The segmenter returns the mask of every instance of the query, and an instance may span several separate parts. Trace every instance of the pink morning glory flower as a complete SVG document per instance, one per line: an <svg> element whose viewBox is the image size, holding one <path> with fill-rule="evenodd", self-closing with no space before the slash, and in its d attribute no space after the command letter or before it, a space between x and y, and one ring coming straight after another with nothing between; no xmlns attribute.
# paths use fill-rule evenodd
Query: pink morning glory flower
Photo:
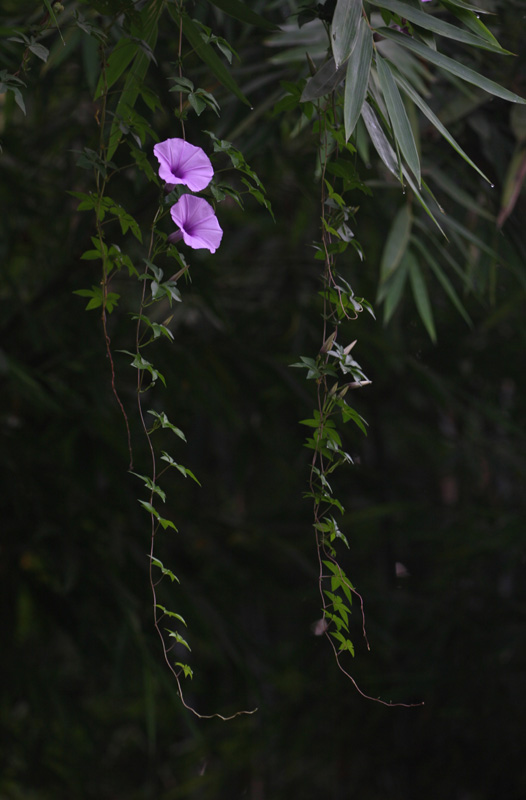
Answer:
<svg viewBox="0 0 526 800"><path fill-rule="evenodd" d="M208 186L213 176L213 169L210 160L201 148L193 145L180 138L171 138L157 144L153 148L154 154L159 162L159 177L171 188L178 184L184 184L192 191L200 191Z"/></svg>
<svg viewBox="0 0 526 800"><path fill-rule="evenodd" d="M194 249L208 249L213 254L220 245L223 233L212 206L205 200L185 193L170 210L172 219L180 230L169 235L168 242L174 243L182 238L185 244Z"/></svg>

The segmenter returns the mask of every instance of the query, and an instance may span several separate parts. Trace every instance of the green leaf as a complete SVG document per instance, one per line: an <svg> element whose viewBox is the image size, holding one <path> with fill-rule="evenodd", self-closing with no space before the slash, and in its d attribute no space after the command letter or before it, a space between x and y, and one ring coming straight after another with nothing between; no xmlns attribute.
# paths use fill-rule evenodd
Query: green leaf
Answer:
<svg viewBox="0 0 526 800"><path fill-rule="evenodd" d="M49 56L49 50L44 46L37 43L33 42L27 47L31 52L46 63Z"/></svg>
<svg viewBox="0 0 526 800"><path fill-rule="evenodd" d="M465 8L459 7L453 2L448 2L448 0L443 0L443 6L461 20L465 26L469 28L482 38L487 40L491 45L500 47L496 38L481 20L479 16L481 9L477 9L476 11ZM509 52L503 50L501 52ZM490 12L482 12L485 13L492 13Z"/></svg>
<svg viewBox="0 0 526 800"><path fill-rule="evenodd" d="M449 215L444 215L444 222L445 226L450 228L465 239L473 244L492 258L498 260L499 256L497 252L486 244L482 239L475 234L468 228Z"/></svg>
<svg viewBox="0 0 526 800"><path fill-rule="evenodd" d="M425 102L404 77L393 67L391 68L397 83L440 133L459 155L490 184L489 179L469 157Z"/></svg>
<svg viewBox="0 0 526 800"><path fill-rule="evenodd" d="M432 341L436 343L436 333L431 306L426 284L418 263L412 252L408 250L406 257L408 268L411 287L416 306L421 319Z"/></svg>
<svg viewBox="0 0 526 800"><path fill-rule="evenodd" d="M140 370L144 370L150 373L152 380L152 384L156 382L159 378L166 388L166 381L162 373L155 369L152 364L139 353L134 354L127 351L121 351L133 356L132 366L133 366Z"/></svg>
<svg viewBox="0 0 526 800"><path fill-rule="evenodd" d="M100 77L94 95L94 100L96 100L112 87L121 76L132 60L137 55L139 48L137 43L129 38L121 38L110 55L107 62L105 70Z"/></svg>
<svg viewBox="0 0 526 800"><path fill-rule="evenodd" d="M418 249L427 262L445 291L452 303L470 327L474 326L465 308L461 302L451 282L438 263L433 257L426 246L417 237L412 237L412 245Z"/></svg>
<svg viewBox="0 0 526 800"><path fill-rule="evenodd" d="M150 432L152 432L160 427L169 429L177 436L186 442L186 438L183 432L176 426L169 421L165 413L163 412L160 413L153 410L148 410L147 413L155 417L156 421L153 426Z"/></svg>
<svg viewBox="0 0 526 800"><path fill-rule="evenodd" d="M368 424L364 418L353 408L346 403L343 399L338 405L341 410L343 422L346 423L351 420L356 424L363 433L363 434L367 436L367 431L365 426Z"/></svg>
<svg viewBox="0 0 526 800"><path fill-rule="evenodd" d="M176 468L185 478L190 477L194 481L200 486L201 486L200 482L192 471L188 468L174 461L174 460L166 451L162 451L161 460L166 462L172 467Z"/></svg>
<svg viewBox="0 0 526 800"><path fill-rule="evenodd" d="M362 0L337 0L331 26L331 45L336 67L340 67L349 57L356 43L359 28L358 26L362 13Z"/></svg>
<svg viewBox="0 0 526 800"><path fill-rule="evenodd" d="M390 277L399 264L405 252L410 237L412 222L412 213L409 203L404 203L395 216L387 237L382 256L380 270L380 282L383 282Z"/></svg>
<svg viewBox="0 0 526 800"><path fill-rule="evenodd" d="M183 671L185 678L188 677L193 678L193 672L190 666L186 664L180 662L176 662L175 665L176 666L180 667Z"/></svg>
<svg viewBox="0 0 526 800"><path fill-rule="evenodd" d="M362 16L359 21L356 43L348 62L346 75L344 95L344 113L345 137L347 141L353 133L360 115L367 92L373 48L373 33Z"/></svg>
<svg viewBox="0 0 526 800"><path fill-rule="evenodd" d="M354 656L354 647L352 641L343 636L339 631L331 631L330 634L332 636L340 643L338 648L339 652L346 651L350 652L351 655Z"/></svg>
<svg viewBox="0 0 526 800"><path fill-rule="evenodd" d="M443 170L436 167L432 168L427 171L433 183L437 184L451 199L469 211L473 212L478 216L483 218L494 224L496 220L494 215L489 211L481 206L476 197L461 188L456 180L454 175L450 176ZM526 108L523 106L516 106L513 108Z"/></svg>
<svg viewBox="0 0 526 800"><path fill-rule="evenodd" d="M132 66L127 75L124 88L118 102L110 132L107 156L108 161L112 158L123 135L120 125L120 121L124 115L125 109L133 109L146 75L151 60L142 48L138 48ZM142 35L142 39L151 51L155 50L158 32L158 21L165 4L164 0L153 0L142 9L140 14Z"/></svg>
<svg viewBox="0 0 526 800"><path fill-rule="evenodd" d="M172 618L174 618L181 622L187 627L187 623L186 622L182 616L174 612L168 610L163 606L159 604L156 604L156 608L160 609L163 613L163 614Z"/></svg>
<svg viewBox="0 0 526 800"><path fill-rule="evenodd" d="M377 53L376 62L380 83L386 104L393 131L394 138L420 186L421 180L420 163L416 145L409 120L397 87L387 62Z"/></svg>
<svg viewBox="0 0 526 800"><path fill-rule="evenodd" d="M384 312L383 319L384 325L387 325L399 304L402 297L403 290L406 282L408 270L408 263L406 257L405 252L396 270L392 273L391 277L380 286L377 298L377 302L384 302Z"/></svg>
<svg viewBox="0 0 526 800"><path fill-rule="evenodd" d="M462 29L443 21L436 16L420 9L398 0L371 0L371 5L389 9L394 13L420 26L427 31L431 31L445 37L473 46L508 55L509 51L503 50L493 36L491 40L472 34Z"/></svg>
<svg viewBox="0 0 526 800"><path fill-rule="evenodd" d="M223 86L231 91L237 98L250 107L250 103L241 90L211 45L206 43L201 36L199 29L187 13L183 12L182 16L183 24L183 33L198 56L212 71L215 76ZM176 13L172 6L169 6L170 13L177 19Z"/></svg>
<svg viewBox="0 0 526 800"><path fill-rule="evenodd" d="M171 637L175 639L178 643L183 645L184 646L190 651L192 650L191 649L189 645L185 639L177 632L166 629L169 634L169 637Z"/></svg>
<svg viewBox="0 0 526 800"><path fill-rule="evenodd" d="M399 178L399 172L395 154L374 112L366 100L362 108L362 117L372 142L378 154L388 169L395 177Z"/></svg>
<svg viewBox="0 0 526 800"><path fill-rule="evenodd" d="M65 46L65 42L59 27L57 18L54 11L52 6L50 0L43 0L45 6L49 14L59 33L61 40Z"/></svg>
<svg viewBox="0 0 526 800"><path fill-rule="evenodd" d="M398 179L400 179L395 153L385 135L379 122L369 104L365 100L362 110L362 118L375 148L388 169ZM444 236L444 232L434 215L423 198L418 188L404 166L402 166L402 172L418 200L426 212Z"/></svg>
<svg viewBox="0 0 526 800"><path fill-rule="evenodd" d="M142 480L147 488L153 493L157 494L164 503L166 500L166 495L164 491L157 485L153 481L151 477L143 475L133 472L130 473Z"/></svg>
<svg viewBox="0 0 526 800"><path fill-rule="evenodd" d="M331 93L344 79L346 71L346 65L344 64L337 68L335 64L334 58L331 57L307 83L301 95L300 102L308 102Z"/></svg>
<svg viewBox="0 0 526 800"><path fill-rule="evenodd" d="M230 16L238 20L247 24L252 25L271 31L279 30L280 28L255 12L243 2L239 0L210 0L211 4L222 10Z"/></svg>
<svg viewBox="0 0 526 800"><path fill-rule="evenodd" d="M106 212L118 218L120 224L122 233L126 234L129 229L137 240L142 244L142 234L136 220L128 213L127 213L123 207L108 198L109 202L106 208Z"/></svg>
<svg viewBox="0 0 526 800"><path fill-rule="evenodd" d="M164 567L161 561L155 557L149 556L151 560L152 565L157 567L161 570L162 574L168 576L172 582L176 581L177 583L181 583L180 582L176 575L170 570Z"/></svg>
<svg viewBox="0 0 526 800"><path fill-rule="evenodd" d="M467 82L480 88L493 95L510 102L526 104L526 100L473 70L454 60L430 48L410 37L388 28L379 28L377 33L400 44L441 69L445 70Z"/></svg>
<svg viewBox="0 0 526 800"><path fill-rule="evenodd" d="M139 499L138 501L143 507L149 513L157 520L164 530L171 528L177 532L177 529L175 525L172 521L162 517L152 504L148 502Z"/></svg>
<svg viewBox="0 0 526 800"><path fill-rule="evenodd" d="M467 3L462 0L447 0L447 2L443 2L444 5L454 6L462 9L469 10L476 14L492 14L496 13L490 10L486 10L479 6L475 6Z"/></svg>

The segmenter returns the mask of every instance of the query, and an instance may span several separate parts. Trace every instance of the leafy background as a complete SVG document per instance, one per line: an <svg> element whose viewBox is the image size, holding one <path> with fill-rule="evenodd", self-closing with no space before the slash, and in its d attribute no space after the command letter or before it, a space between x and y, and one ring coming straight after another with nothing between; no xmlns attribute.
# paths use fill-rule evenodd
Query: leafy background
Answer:
<svg viewBox="0 0 526 800"><path fill-rule="evenodd" d="M523 747L525 640L525 435L524 200L520 197L501 230L495 226L514 153L524 142L519 115L503 100L468 102L457 85L440 75L433 85L433 106L467 152L496 185L491 189L424 125L420 128L422 163L476 200L470 209L455 192L435 190L453 218L479 239L444 245L471 278L471 291L451 275L474 326L469 327L435 282L428 281L439 342L432 344L407 289L387 326L366 316L348 325L372 386L357 393L356 406L370 424L367 439L349 430L346 444L358 463L339 475L339 491L347 510L341 526L351 543L341 560L365 599L371 653L359 643L351 671L364 691L390 701L426 701L421 708L387 708L362 699L336 668L326 644L310 627L320 616L310 509L302 498L309 466L300 424L312 406L311 387L289 364L320 347L319 269L310 248L318 226L315 143L307 128L293 137L298 110L272 115L282 80L298 80L298 67L289 59L276 60L271 36L198 2L192 12L233 44L241 58L233 73L254 107L251 112L216 84L197 59L189 70L196 82L213 90L223 109L219 120L209 110L187 130L188 139L209 148L201 127L237 142L266 185L277 223L255 203L220 208L225 240L213 259L196 255L174 322L175 344L160 343L157 357L167 380L162 405L188 436L180 457L198 476L203 488L174 479L167 503L180 532L163 535L161 554L181 578L181 586L162 586L189 623L194 675L187 697L203 713L258 708L258 713L228 722L196 719L181 708L152 631L146 570L147 534L135 478L127 473L126 432L111 392L101 330L73 291L92 284L92 263L80 260L92 232L88 215L78 214L70 190L85 190L92 176L77 165L79 149L97 146L94 51L81 36L63 46L49 33L57 53L46 64L30 59L24 117L8 93L1 110L1 270L1 593L0 796L7 798L218 798L438 798L519 800L526 792ZM404 197L375 163L362 176L371 181L373 196L357 195L357 232L367 260L348 256L348 276L356 292L375 301L384 242ZM470 52L483 73L524 95L526 80L520 28L526 9L523 2L486 3L497 15L491 29L515 59ZM174 60L173 31L162 27L147 85L162 98L150 121L160 139L176 133L167 78ZM135 170L122 182L123 204L145 225L157 193ZM39 17L33 3L4 3L5 28ZM120 315L111 320L113 349L125 348L132 333L124 300ZM132 407L134 376L125 356L116 356L120 394ZM296 8L290 3L258 3L252 7L281 25ZM3 59L14 72L23 47L3 39ZM147 457L134 426L137 465ZM78 9L105 13L104 2L78 5ZM354 639L360 642L360 619L354 610Z"/></svg>

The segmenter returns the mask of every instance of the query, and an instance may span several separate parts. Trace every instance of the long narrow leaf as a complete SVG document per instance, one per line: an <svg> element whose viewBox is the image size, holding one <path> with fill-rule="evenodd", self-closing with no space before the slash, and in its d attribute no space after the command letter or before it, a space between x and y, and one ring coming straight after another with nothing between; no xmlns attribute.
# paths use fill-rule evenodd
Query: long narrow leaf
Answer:
<svg viewBox="0 0 526 800"><path fill-rule="evenodd" d="M473 323L466 310L459 298L451 282L438 263L433 257L427 247L416 237L411 237L412 245L416 247L421 253L439 281L454 306L470 327L473 327Z"/></svg>
<svg viewBox="0 0 526 800"><path fill-rule="evenodd" d="M394 152L386 137L384 132L374 112L366 100L363 105L361 114L372 142L378 154L388 169L394 176L398 178L398 167L396 157Z"/></svg>
<svg viewBox="0 0 526 800"><path fill-rule="evenodd" d="M49 0L43 0L45 6L50 16L58 31L64 47L66 43L63 36L59 26L58 21L53 8Z"/></svg>
<svg viewBox="0 0 526 800"><path fill-rule="evenodd" d="M122 136L120 122L127 109L133 109L149 66L150 60L143 50L139 49L136 55L132 66L126 78L125 85L118 102L113 123L111 128L107 156L108 162L112 158ZM151 51L155 50L158 32L158 22L164 6L164 0L153 0L152 4L145 7L141 13L142 28L144 32L142 38Z"/></svg>
<svg viewBox="0 0 526 800"><path fill-rule="evenodd" d="M395 272L391 276L384 284L380 286L377 298L377 303L384 301L384 310L383 319L384 325L387 325L399 304L402 297L404 287L406 283L408 272L408 265L405 254Z"/></svg>
<svg viewBox="0 0 526 800"><path fill-rule="evenodd" d="M417 261L413 253L409 251L406 254L408 266L409 276L412 292L419 315L432 341L436 343L436 331L428 292L426 284Z"/></svg>
<svg viewBox="0 0 526 800"><path fill-rule="evenodd" d="M419 185L421 181L420 163L416 145L411 128L400 94L388 65L386 61L377 53L376 62L381 87L387 108L395 139L410 168L415 176Z"/></svg>
<svg viewBox="0 0 526 800"><path fill-rule="evenodd" d="M456 180L451 178L441 169L434 167L428 170L428 174L437 185L456 202L467 210L474 212L479 216L494 224L496 220L494 215L484 208L483 209L478 201L470 194L461 188Z"/></svg>
<svg viewBox="0 0 526 800"><path fill-rule="evenodd" d="M402 45L438 67L460 78L468 83L475 85L487 92L510 102L526 104L526 100L473 70L454 60L428 47L408 36L387 28L379 28L377 33Z"/></svg>
<svg viewBox="0 0 526 800"><path fill-rule="evenodd" d="M493 258L498 259L499 257L495 250L490 247L479 237L470 230L456 220L449 216L445 215L444 220L445 226L449 227L465 239Z"/></svg>
<svg viewBox="0 0 526 800"><path fill-rule="evenodd" d="M498 45L496 38L480 19L477 12L460 7L455 3L444 0L443 5L469 28L474 31L478 35L494 45Z"/></svg>
<svg viewBox="0 0 526 800"><path fill-rule="evenodd" d="M183 25L183 33L195 51L198 56L212 71L221 84L230 91L244 103L250 107L250 103L241 90L211 45L205 42L201 36L198 28L188 14L182 13Z"/></svg>
<svg viewBox="0 0 526 800"><path fill-rule="evenodd" d="M365 20L361 18L359 24L358 38L354 49L347 64L344 99L344 118L346 141L350 138L358 122L363 104L366 98L370 74L373 49L373 34Z"/></svg>
<svg viewBox="0 0 526 800"><path fill-rule="evenodd" d="M397 213L394 219L388 234L382 255L380 270L380 281L385 282L398 266L405 252L411 232L412 216L410 207L408 203L404 203Z"/></svg>
<svg viewBox="0 0 526 800"><path fill-rule="evenodd" d="M362 13L362 0L337 0L336 6L333 16L331 27L331 43L334 59L337 67L341 66L347 59L350 55L356 43L358 32L358 26Z"/></svg>
<svg viewBox="0 0 526 800"><path fill-rule="evenodd" d="M343 80L345 76L346 68L345 64L337 68L333 57L331 57L307 83L300 98L301 102L305 102L313 100L331 93Z"/></svg>
<svg viewBox="0 0 526 800"><path fill-rule="evenodd" d="M495 39L491 40L475 35L456 26L443 21L435 16L398 0L370 0L372 5L385 8L416 24L426 30L431 31L444 37L465 43L475 47L489 50L503 54L509 54L509 51L504 50Z"/></svg>
<svg viewBox="0 0 526 800"><path fill-rule="evenodd" d="M127 38L122 38L117 44L108 59L107 65L104 73L100 76L94 96L95 100L99 98L104 92L110 89L121 76L130 63L139 51L139 46L137 42Z"/></svg>
<svg viewBox="0 0 526 800"><path fill-rule="evenodd" d="M344 120L346 141L350 138L358 121L367 92L373 49L373 33L362 16L359 21L356 43L347 65L344 98Z"/></svg>
<svg viewBox="0 0 526 800"><path fill-rule="evenodd" d="M258 14L243 2L239 0L210 0L211 4L220 9L230 16L242 22L262 28L271 31L279 30L278 26Z"/></svg>
<svg viewBox="0 0 526 800"><path fill-rule="evenodd" d="M397 70L393 66L392 71L397 83L434 126L462 158L489 183L491 183L487 177L469 157L426 103L407 81L403 78Z"/></svg>
<svg viewBox="0 0 526 800"><path fill-rule="evenodd" d="M362 108L362 112L361 116L364 122L372 142L378 154L390 172L398 179L400 178L397 163L396 156L379 123L374 112L365 100ZM444 236L445 234L433 213L423 198L417 186L408 171L403 167L402 172L418 200L426 212Z"/></svg>
<svg viewBox="0 0 526 800"><path fill-rule="evenodd" d="M480 6L475 6L467 3L462 0L448 0L449 4L464 9L469 10L476 14L490 14L494 16L495 12L481 8Z"/></svg>
<svg viewBox="0 0 526 800"><path fill-rule="evenodd" d="M464 285L466 293L474 291L473 281L465 272L456 260L451 255L449 247L441 247L441 256L450 266ZM440 247L433 232L419 219L415 217L414 226L418 228L432 243L436 248ZM459 237L455 234L450 237L458 239L459 245L456 249L460 252L467 258L467 255L462 251L463 245Z"/></svg>

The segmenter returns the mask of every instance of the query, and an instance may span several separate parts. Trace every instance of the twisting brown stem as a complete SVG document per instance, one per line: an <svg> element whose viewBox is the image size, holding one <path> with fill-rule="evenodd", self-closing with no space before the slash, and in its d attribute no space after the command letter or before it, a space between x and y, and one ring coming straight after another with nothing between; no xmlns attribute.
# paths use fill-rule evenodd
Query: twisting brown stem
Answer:
<svg viewBox="0 0 526 800"><path fill-rule="evenodd" d="M251 715L259 709L239 711L229 716L225 716L218 713L208 714L201 714L185 700L180 676L181 672L177 671L169 656L171 648L167 647L165 637L161 628L161 621L165 612L159 613L156 588L160 581L155 581L153 572L154 564L155 542L157 528L154 513L150 515L151 521L149 578L153 608L153 622L161 644L164 659L176 682L179 696L183 706L200 719L207 719L218 718L224 721L228 721L240 715ZM151 462L151 475L152 483L154 487L158 478L156 457L151 435L145 416L142 402L143 388L143 373L139 368L137 378L137 402L139 415L143 432L148 444ZM143 279L140 303L136 327L135 342L136 354L140 353L141 331L141 320L144 310L146 295L146 285L147 281ZM150 238L147 262L151 260L154 249L155 226L162 213L162 206L160 206L151 225ZM154 491L152 488L149 500L152 506L154 501ZM146 263L143 278L149 273L148 263ZM174 278L184 273L185 269L181 269Z"/></svg>
<svg viewBox="0 0 526 800"><path fill-rule="evenodd" d="M322 523L327 516L327 512L323 507L323 497L319 491L319 477L326 479L327 467L323 452L324 432L332 412L331 393L326 373L317 378L317 406L318 416L316 432L317 439L311 463L309 482L310 493L313 497L313 513L318 564L318 584L324 619L328 617L331 625L334 617L324 591L324 581L336 575L339 579L339 584L359 599L360 603L363 636L368 650L371 650L366 631L364 605L363 598L347 579L336 558L332 547L328 546ZM339 309L345 319L352 319L344 307L341 292L335 279L334 268L334 257L331 251L331 236L326 218L326 208L327 194L325 180L328 157L328 115L331 111L329 106L324 109L319 107L320 132L319 145L321 168L320 212L322 232L321 236L324 255L323 286L323 338L320 353L323 357L324 367L328 365L330 347L326 346L328 322L334 323L335 333L329 340L334 342L337 329ZM331 645L338 668L352 683L359 694L366 699L375 701L387 706L412 707L423 703L394 703L370 696L363 692L353 677L341 664L341 651L337 649L333 636L334 631L327 625L325 629L325 635ZM334 567L334 575L327 575L324 569L324 562L331 562ZM339 307L331 300L329 293L332 288L337 292ZM335 116L334 103L331 110Z"/></svg>
<svg viewBox="0 0 526 800"><path fill-rule="evenodd" d="M129 470L133 469L133 454L129 421L123 404L116 387L115 370L111 347L111 339L108 331L107 320L107 300L109 281L107 258L105 252L100 210L108 179L95 169L95 180L97 191L96 226L102 260L102 284L103 292L101 318L107 356L110 364L112 392L121 412L126 428L129 459ZM99 121L100 130L99 139L99 150L101 159L104 159L105 145L104 132L106 116L107 88L104 53L102 53L101 61L104 86Z"/></svg>

